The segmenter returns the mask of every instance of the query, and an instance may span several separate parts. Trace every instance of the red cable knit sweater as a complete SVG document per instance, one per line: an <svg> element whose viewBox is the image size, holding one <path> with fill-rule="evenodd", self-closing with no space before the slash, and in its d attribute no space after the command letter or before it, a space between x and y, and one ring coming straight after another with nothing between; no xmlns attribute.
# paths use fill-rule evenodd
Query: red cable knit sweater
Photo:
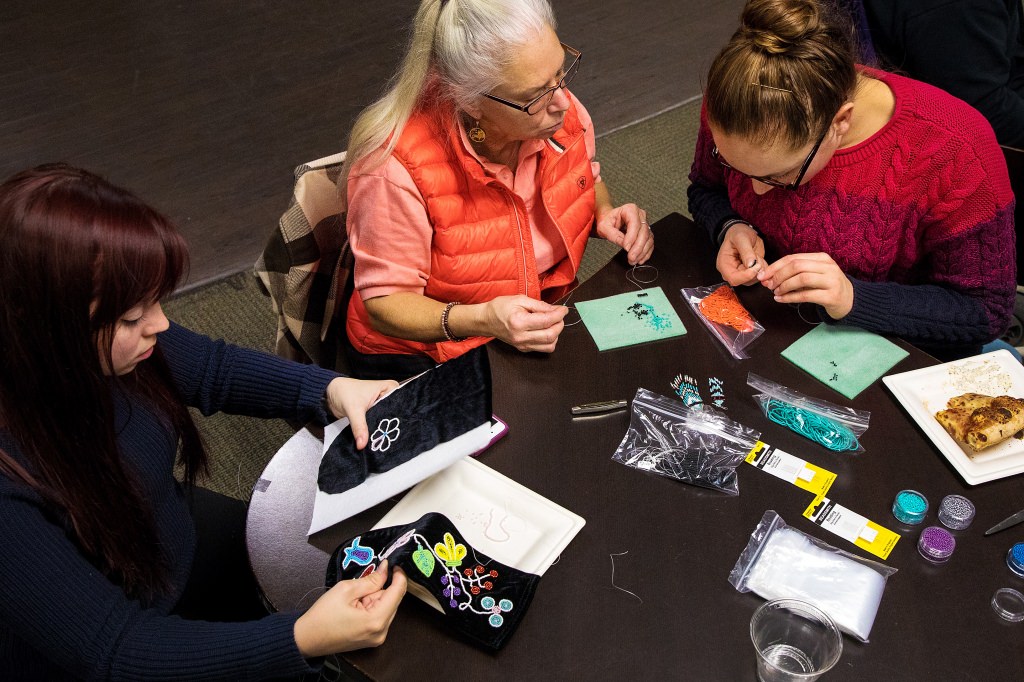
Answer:
<svg viewBox="0 0 1024 682"><path fill-rule="evenodd" d="M855 146L837 151L822 171L795 191L775 190L757 196L749 179L720 165L710 154L713 144L704 112L690 176L689 207L694 219L716 236L725 221L736 216L752 223L761 232L770 251L779 255L822 251L831 255L854 284L854 307L843 321L875 332L900 336L942 357L969 355L1004 331L1012 313L1015 293L1014 202L1003 155L986 120L970 106L938 89L901 76L865 69L865 73L886 83L894 93L896 105L892 119L875 135ZM821 319L832 321L820 308Z"/></svg>

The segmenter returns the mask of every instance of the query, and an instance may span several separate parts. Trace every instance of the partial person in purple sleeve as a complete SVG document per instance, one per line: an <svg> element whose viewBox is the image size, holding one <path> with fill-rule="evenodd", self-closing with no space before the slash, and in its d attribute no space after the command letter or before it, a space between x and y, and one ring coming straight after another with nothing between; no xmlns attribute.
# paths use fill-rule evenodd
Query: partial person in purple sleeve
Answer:
<svg viewBox="0 0 1024 682"><path fill-rule="evenodd" d="M902 338L945 360L974 354L1007 329L1015 294L1014 203L1004 158L990 125L977 111L934 86L856 64L852 27L831 3L815 0L748 0L739 27L710 68L688 195L691 214L720 245L716 267L731 285L759 283L771 289L779 303L810 304L822 321L843 323Z"/></svg>
<svg viewBox="0 0 1024 682"><path fill-rule="evenodd" d="M169 221L130 193L86 171L51 164L17 174L0 185L0 555L0 670L4 679L255 679L293 677L316 670L327 654L381 644L407 585L400 570L380 570L362 579L340 582L304 612L268 614L261 609L238 529L224 519L244 519L244 505L194 486L208 458L187 408L319 421L348 416L360 448L367 442L366 408L397 384L390 381L360 381L203 337L167 321L159 300L174 290L188 266L185 241ZM197 527L219 526L217 538L197 537ZM174 479L176 458L184 473L183 484ZM217 560L203 552L216 547Z"/></svg>

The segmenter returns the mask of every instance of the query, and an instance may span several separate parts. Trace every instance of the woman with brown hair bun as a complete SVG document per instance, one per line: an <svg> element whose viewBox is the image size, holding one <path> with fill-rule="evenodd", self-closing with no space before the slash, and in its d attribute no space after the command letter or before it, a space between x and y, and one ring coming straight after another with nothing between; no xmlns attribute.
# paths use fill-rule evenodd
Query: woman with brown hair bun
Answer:
<svg viewBox="0 0 1024 682"><path fill-rule="evenodd" d="M854 325L878 333L899 336L942 358L971 355L1004 331L1012 313L1015 288L1013 200L1003 156L986 119L966 104L931 86L855 63L855 40L847 18L826 2L817 0L750 0L743 10L740 27L713 62L708 75L699 137L690 176L689 208L720 246L716 266L730 285L760 283L773 291L776 302L815 304L820 320Z"/></svg>

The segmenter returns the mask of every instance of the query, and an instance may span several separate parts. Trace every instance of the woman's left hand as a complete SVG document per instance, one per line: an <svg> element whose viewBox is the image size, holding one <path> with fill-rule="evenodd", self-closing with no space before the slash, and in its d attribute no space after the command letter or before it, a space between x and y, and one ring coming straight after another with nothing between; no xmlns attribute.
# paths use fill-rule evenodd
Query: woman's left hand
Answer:
<svg viewBox="0 0 1024 682"><path fill-rule="evenodd" d="M339 377L332 380L328 385L326 392L327 406L336 418L348 417L357 448L361 449L367 445L369 433L366 421L366 410L382 397L399 386L394 380L377 380L371 381L359 380L347 377Z"/></svg>
<svg viewBox="0 0 1024 682"><path fill-rule="evenodd" d="M654 241L645 211L632 203L608 209L598 216L595 228L597 235L621 247L626 251L629 264L634 265L645 263L653 253Z"/></svg>
<svg viewBox="0 0 1024 682"><path fill-rule="evenodd" d="M831 257L825 253L802 253L786 255L758 272L757 276L762 284L773 291L776 302L789 303L813 303L823 306L830 317L837 320L841 319L851 312L854 297L853 286L849 279Z"/></svg>

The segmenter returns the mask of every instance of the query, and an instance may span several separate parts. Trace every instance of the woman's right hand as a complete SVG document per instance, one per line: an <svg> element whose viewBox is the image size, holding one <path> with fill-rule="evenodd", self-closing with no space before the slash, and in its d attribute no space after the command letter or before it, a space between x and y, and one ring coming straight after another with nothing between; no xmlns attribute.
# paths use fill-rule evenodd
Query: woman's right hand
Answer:
<svg viewBox="0 0 1024 682"><path fill-rule="evenodd" d="M725 281L731 286L748 285L757 282L757 274L764 265L765 249L764 242L755 230L749 224L739 222L730 226L727 230L717 256L716 266Z"/></svg>
<svg viewBox="0 0 1024 682"><path fill-rule="evenodd" d="M524 352L532 351L553 352L559 335L564 328L563 320L569 309L563 305L554 305L522 295L498 297L485 304L486 315L491 335Z"/></svg>
<svg viewBox="0 0 1024 682"><path fill-rule="evenodd" d="M311 658L380 645L384 641L399 604L406 591L406 577L400 568L393 569L391 586L384 590L388 574L388 565L385 559L374 572L362 578L340 581L318 599L295 623L294 635L299 651L304 657Z"/></svg>

